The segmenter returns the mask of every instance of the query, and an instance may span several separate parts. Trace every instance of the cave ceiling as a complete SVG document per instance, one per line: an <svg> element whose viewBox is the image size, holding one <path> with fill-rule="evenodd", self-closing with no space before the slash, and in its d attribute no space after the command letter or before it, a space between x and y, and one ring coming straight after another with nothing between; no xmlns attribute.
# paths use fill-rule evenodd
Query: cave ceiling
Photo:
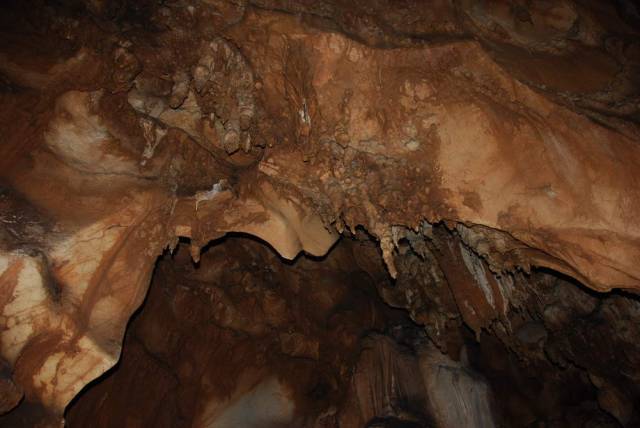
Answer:
<svg viewBox="0 0 640 428"><path fill-rule="evenodd" d="M326 256L340 239L372 240L366 251L356 249L353 262L378 279L380 294L427 328L440 349L453 346L434 332L450 318L420 311L420 301L406 299L407 273L446 281L450 287L422 297L437 295L442 314L450 307L477 336L528 298L518 295L527 276L540 269L575 280L594 293L618 292L632 297L640 290L640 17L634 2L562 1L522 1L208 0L144 1L94 0L49 2L6 1L0 16L0 351L3 366L1 411L9 411L23 398L60 417L79 391L118 363L127 324L146 296L158 257L180 247L197 263L205 246L228 235L254 236L287 260ZM542 293L555 288L544 278L531 282ZM637 371L622 383L639 379L635 353L627 363ZM624 317L621 310L605 316L612 325ZM424 260L440 267L437 274L424 271ZM379 256L385 268L367 266Z"/></svg>

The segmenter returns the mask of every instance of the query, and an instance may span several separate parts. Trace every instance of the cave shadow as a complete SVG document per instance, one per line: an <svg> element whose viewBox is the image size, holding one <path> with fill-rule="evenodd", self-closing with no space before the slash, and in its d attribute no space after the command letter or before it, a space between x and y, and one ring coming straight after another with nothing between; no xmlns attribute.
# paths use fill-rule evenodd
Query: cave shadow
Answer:
<svg viewBox="0 0 640 428"><path fill-rule="evenodd" d="M249 233L241 232L227 232L224 236L210 241L201 248L200 252L201 256L219 246L231 240L241 238L260 244L266 247L275 254L280 262L288 266L293 266L302 258L318 262L324 262L345 237L341 234L334 244L330 247L324 255L320 256L316 256L308 253L303 250L298 253L293 259L288 259L282 256L269 242ZM180 237L178 241L182 244L191 244L191 238ZM200 262L191 261L195 269L199 268Z"/></svg>
<svg viewBox="0 0 640 428"><path fill-rule="evenodd" d="M73 409L91 389L107 380L119 370L127 351L125 346L126 338L130 331L131 326L142 313L147 305L152 287L160 271L159 264L168 260L172 262L179 251L188 251L188 247L192 242L190 238L179 237L178 244L174 249L166 249L156 258L153 269L144 298L140 305L132 314L127 323L123 337L121 351L117 362L102 374L85 385L66 406L64 414L65 419ZM276 258L277 262L293 268L302 258L314 262L321 263L325 261L345 239L356 239L355 236L349 237L340 234L337 240L323 256L315 256L301 251L292 259L288 259L280 255L276 249L268 242L251 234L240 232L230 232L219 238L211 240L199 250L201 256L235 240L248 240L268 248ZM191 264L194 269L200 269L201 261L195 262L191 257ZM377 296L381 302L392 310L401 312L401 310L390 306ZM371 284L372 292L375 291L375 286ZM368 233L367 238L372 238Z"/></svg>

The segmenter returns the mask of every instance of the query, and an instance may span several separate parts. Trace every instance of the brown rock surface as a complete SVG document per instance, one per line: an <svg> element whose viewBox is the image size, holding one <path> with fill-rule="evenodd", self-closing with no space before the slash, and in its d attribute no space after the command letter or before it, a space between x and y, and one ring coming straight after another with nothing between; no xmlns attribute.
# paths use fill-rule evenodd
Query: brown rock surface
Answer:
<svg viewBox="0 0 640 428"><path fill-rule="evenodd" d="M640 282L640 128L638 6L636 2L550 1L376 1L180 0L173 2L110 0L51 2L6 1L0 13L0 407L6 426L57 424L77 393L117 364L125 347L120 367L76 402L67 418L71 425L176 426L233 426L244 409L271 403L242 424L315 426L406 423L451 426L462 421L442 404L451 396L480 403L488 425L518 417L533 424L592 419L629 426L640 422L637 329ZM464 374L477 395L447 394L450 376L438 377L435 360ZM146 306L125 334L129 320L146 298L157 258L161 255ZM148 378L156 379L157 400L143 401ZM234 233L260 238L283 258ZM504 403L487 404L495 392L511 395ZM390 391L394 375L404 391ZM377 399L400 403L391 411ZM174 264L168 258L182 239ZM542 390L546 399L529 403ZM406 374L420 369L419 381Z"/></svg>

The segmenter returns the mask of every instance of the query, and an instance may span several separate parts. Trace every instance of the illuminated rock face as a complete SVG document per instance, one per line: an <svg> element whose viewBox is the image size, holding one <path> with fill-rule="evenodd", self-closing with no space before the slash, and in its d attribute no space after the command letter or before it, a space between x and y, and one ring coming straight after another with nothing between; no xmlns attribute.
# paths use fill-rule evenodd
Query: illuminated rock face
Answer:
<svg viewBox="0 0 640 428"><path fill-rule="evenodd" d="M630 426L638 422L638 342L632 327L640 315L635 294L640 288L640 195L639 68L638 8L631 2L435 2L427 7L416 1L181 1L173 5L107 0L46 5L6 4L0 18L0 139L0 409L13 426L60 420L73 397L119 361L127 324L146 296L157 259L185 239L178 253L200 263L212 305L192 317L178 304L168 330L182 337L210 316L218 328L249 335L243 342L216 332L207 344L249 355L268 355L258 344L277 345L281 361L305 361L306 378L292 379L275 362L247 364L241 358L231 374L212 372L194 377L207 358L189 359L175 348L151 349L162 341L152 327L170 310L146 308L127 337L132 357L100 387L130 385L134 402L144 380L135 364L152 364L179 410L162 409L163 424L203 426L319 426L405 423L455 426L470 420L482 426L517 417L529 421L579 419L588 415ZM310 290L286 296L270 293L267 278L257 289L262 322L251 305L235 307L217 284L229 264L237 263L238 272L252 271L245 261L265 250L255 243L209 267L208 256L228 233L250 235L265 242L284 259L268 258L269 267L297 259L284 281L308 271ZM157 408L145 403L136 411L123 396L106 405L132 426L145 425ZM85 426L94 418L107 427L118 421L101 415L91 391L75 405L68 419ZM366 286L403 315L382 307L375 296L347 298L345 287ZM458 413L445 405L453 400L473 404L478 413ZM175 379L201 385L203 390L175 393ZM528 370L541 380L535 385L509 373ZM347 329L340 339L319 332L329 326ZM331 251L342 235L357 247ZM535 391L556 391L534 406ZM511 351L527 364L496 357ZM491 396L506 393L513 398L497 405ZM337 259L312 262L299 254ZM223 393L206 388L229 381ZM537 374L563 367L556 377ZM360 278L346 281L333 270ZM306 303L291 309L291 300Z"/></svg>

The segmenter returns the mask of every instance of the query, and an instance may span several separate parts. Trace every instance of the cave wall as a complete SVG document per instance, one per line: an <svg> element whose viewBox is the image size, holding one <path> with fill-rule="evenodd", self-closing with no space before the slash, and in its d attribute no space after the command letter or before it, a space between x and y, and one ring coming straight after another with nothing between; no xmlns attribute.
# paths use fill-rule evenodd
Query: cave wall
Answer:
<svg viewBox="0 0 640 428"><path fill-rule="evenodd" d="M198 261L202 246L231 232L249 233L266 241L289 260L301 252L323 257L341 234L362 225L378 242L389 274L403 282L403 241L411 241L411 251L439 265L439 308L428 315L415 301L397 302L430 330L445 330L454 307L477 337L527 301L526 284L543 285L520 277L537 266L567 275L596 291L638 290L638 141L638 12L633 1L494 2L438 1L427 7L416 1L181 1L173 3L98 1L4 2L0 22L0 136L0 248L2 411L11 410L21 399L59 418L75 394L118 362L127 321L144 300L156 258L183 237L191 239L190 257ZM615 347L634 343L626 325L636 314L633 297L613 295L574 330L549 321L571 338L567 359L587 370L605 409L633 390L634 371L619 376L593 367L612 361L634 368L635 354L616 356ZM592 333L613 353L587 358ZM429 334L441 349L459 350L462 337L443 338ZM613 337L590 324L622 325ZM615 411L618 420L633 420L633 411ZM609 378L621 379L611 388Z"/></svg>

